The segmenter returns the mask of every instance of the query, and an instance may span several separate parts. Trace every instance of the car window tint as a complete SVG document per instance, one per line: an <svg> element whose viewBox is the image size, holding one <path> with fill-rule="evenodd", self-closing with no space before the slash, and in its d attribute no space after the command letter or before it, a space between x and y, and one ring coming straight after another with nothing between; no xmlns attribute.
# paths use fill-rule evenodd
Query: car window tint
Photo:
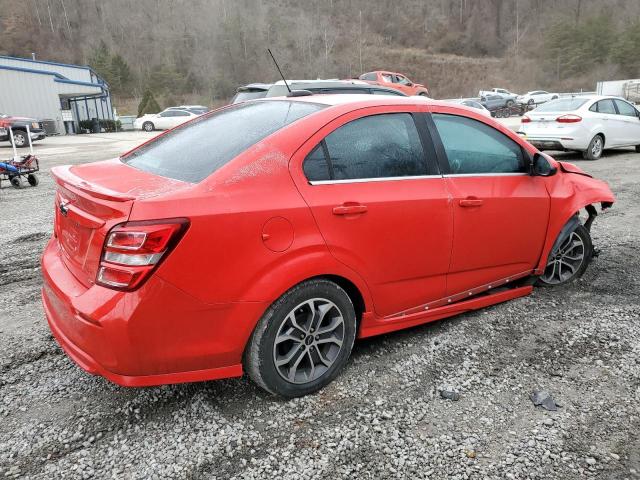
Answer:
<svg viewBox="0 0 640 480"><path fill-rule="evenodd" d="M370 72L372 73L367 73L360 76L360 79L365 80L371 81L375 81L377 78L377 74L374 72Z"/></svg>
<svg viewBox="0 0 640 480"><path fill-rule="evenodd" d="M434 114L433 118L442 142L452 174L503 173L525 172L522 152L518 144L494 128L481 122L466 117L442 114Z"/></svg>
<svg viewBox="0 0 640 480"><path fill-rule="evenodd" d="M382 77L382 81L389 83L392 83L392 76L390 75L382 74L381 77Z"/></svg>
<svg viewBox="0 0 640 480"><path fill-rule="evenodd" d="M598 102L597 103L597 111L600 113L611 114L615 114L617 113L614 106L613 101L609 99L605 100L602 100Z"/></svg>
<svg viewBox="0 0 640 480"><path fill-rule="evenodd" d="M325 138L333 180L396 177L426 175L427 167L421 141L412 116L406 113L376 115L358 119L341 126Z"/></svg>
<svg viewBox="0 0 640 480"><path fill-rule="evenodd" d="M633 117L637 116L637 111L633 106L626 102L619 100L614 100L617 107L620 115L628 116L632 116Z"/></svg>
<svg viewBox="0 0 640 480"><path fill-rule="evenodd" d="M331 178L329 166L324 152L323 141L315 147L313 151L305 158L303 165L303 170L306 177L309 181L317 181L330 180Z"/></svg>
<svg viewBox="0 0 640 480"><path fill-rule="evenodd" d="M303 102L277 101L258 101L235 105L210 115L199 117L169 132L134 150L122 158L123 162L135 168L165 177L191 182L199 182L234 158L248 148L273 133L299 119L322 109L325 105Z"/></svg>

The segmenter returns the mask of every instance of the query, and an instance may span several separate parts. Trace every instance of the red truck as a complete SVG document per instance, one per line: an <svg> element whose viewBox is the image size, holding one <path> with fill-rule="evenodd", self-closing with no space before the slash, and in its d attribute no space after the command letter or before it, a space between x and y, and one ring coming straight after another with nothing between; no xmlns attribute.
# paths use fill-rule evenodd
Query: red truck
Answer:
<svg viewBox="0 0 640 480"><path fill-rule="evenodd" d="M29 128L32 142L45 138L46 134L42 122L32 118L11 116L0 113L0 142L7 141L11 142L11 138L9 130L11 128L13 132L13 139L16 147L20 148L29 146L29 141L27 135L27 125Z"/></svg>

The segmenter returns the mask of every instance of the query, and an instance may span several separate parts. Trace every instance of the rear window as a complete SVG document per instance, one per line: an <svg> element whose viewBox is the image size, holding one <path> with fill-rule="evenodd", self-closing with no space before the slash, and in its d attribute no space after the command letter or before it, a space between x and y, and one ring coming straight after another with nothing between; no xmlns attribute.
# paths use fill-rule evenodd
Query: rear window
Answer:
<svg viewBox="0 0 640 480"><path fill-rule="evenodd" d="M325 105L302 102L278 101L263 101L237 105L186 124L129 153L122 161L132 167L161 176L195 183L199 182L230 161L248 148L280 129L303 117L322 109Z"/></svg>
<svg viewBox="0 0 640 480"><path fill-rule="evenodd" d="M572 111L578 109L589 100L585 98L579 98L575 97L573 98L568 98L552 100L538 107L533 111L538 112L553 112Z"/></svg>
<svg viewBox="0 0 640 480"><path fill-rule="evenodd" d="M234 104L246 101L265 97L267 94L267 90L244 90L246 91L241 91L237 93L233 99L232 103Z"/></svg>

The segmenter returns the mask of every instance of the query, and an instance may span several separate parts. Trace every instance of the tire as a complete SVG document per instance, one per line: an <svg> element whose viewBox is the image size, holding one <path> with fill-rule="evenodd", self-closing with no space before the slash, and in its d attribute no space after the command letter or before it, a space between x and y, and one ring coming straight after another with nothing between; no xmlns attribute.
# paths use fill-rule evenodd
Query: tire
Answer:
<svg viewBox="0 0 640 480"><path fill-rule="evenodd" d="M299 397L319 390L331 382L345 365L350 355L356 335L356 317L353 304L345 291L339 286L331 281L319 279L301 283L284 294L267 310L258 323L250 339L244 354L245 370L254 382L269 393L287 398Z"/></svg>
<svg viewBox="0 0 640 480"><path fill-rule="evenodd" d="M587 160L595 160L599 159L602 155L604 148L604 140L602 135L598 134L593 137L588 146L587 150L583 151L583 158Z"/></svg>
<svg viewBox="0 0 640 480"><path fill-rule="evenodd" d="M531 106L535 104L535 103L534 99L529 99L527 103L527 104Z"/></svg>
<svg viewBox="0 0 640 480"><path fill-rule="evenodd" d="M154 131L155 127L153 123L148 121L146 122L144 122L142 126L142 129L147 132L151 132Z"/></svg>
<svg viewBox="0 0 640 480"><path fill-rule="evenodd" d="M426 92L421 92L417 94L419 95L417 96L428 97L428 96Z"/></svg>
<svg viewBox="0 0 640 480"><path fill-rule="evenodd" d="M636 153L640 153L640 145L636 145L635 148Z"/></svg>
<svg viewBox="0 0 640 480"><path fill-rule="evenodd" d="M9 178L11 184L14 188L19 189L23 187L23 184L21 179L20 176L14 176Z"/></svg>
<svg viewBox="0 0 640 480"><path fill-rule="evenodd" d="M23 148L28 146L29 142L26 131L19 130L15 130L14 132L13 130L14 145L15 143L16 148Z"/></svg>
<svg viewBox="0 0 640 480"><path fill-rule="evenodd" d="M555 100L559 98L557 95L553 95L555 96L552 96L551 100Z"/></svg>
<svg viewBox="0 0 640 480"><path fill-rule="evenodd" d="M552 287L567 284L581 277L591 261L593 254L593 246L589 231L582 225L578 225L561 244L553 258L549 258L543 274L539 277L538 282L539 285Z"/></svg>
<svg viewBox="0 0 640 480"><path fill-rule="evenodd" d="M506 107L510 108L511 107L514 105L514 101L512 100L508 100L506 103Z"/></svg>
<svg viewBox="0 0 640 480"><path fill-rule="evenodd" d="M27 176L27 180L30 186L34 187L38 185L39 184L39 180L37 176L33 174L28 174Z"/></svg>

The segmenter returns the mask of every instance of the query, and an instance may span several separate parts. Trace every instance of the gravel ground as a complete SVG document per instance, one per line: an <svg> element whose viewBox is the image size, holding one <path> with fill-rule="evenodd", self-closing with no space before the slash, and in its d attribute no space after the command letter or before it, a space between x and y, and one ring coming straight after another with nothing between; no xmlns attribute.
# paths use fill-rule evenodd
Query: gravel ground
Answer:
<svg viewBox="0 0 640 480"><path fill-rule="evenodd" d="M45 166L39 188L0 191L0 477L52 478L344 478L517 479L640 478L640 256L640 154L623 150L591 163L571 154L558 154L609 182L619 200L611 211L597 218L591 231L600 253L580 282L560 289L536 289L531 296L406 331L357 342L350 363L339 379L320 393L290 402L271 398L245 379L140 389L122 388L80 371L61 351L47 329L39 299L40 278L38 257L51 231L53 182L47 172L51 165L109 158L146 138L144 134L47 139L38 149ZM561 407L552 412L533 405L529 395L540 388L549 392ZM459 393L458 401L443 398L439 392L444 388ZM10 149L1 146L0 157L10 156Z"/></svg>

